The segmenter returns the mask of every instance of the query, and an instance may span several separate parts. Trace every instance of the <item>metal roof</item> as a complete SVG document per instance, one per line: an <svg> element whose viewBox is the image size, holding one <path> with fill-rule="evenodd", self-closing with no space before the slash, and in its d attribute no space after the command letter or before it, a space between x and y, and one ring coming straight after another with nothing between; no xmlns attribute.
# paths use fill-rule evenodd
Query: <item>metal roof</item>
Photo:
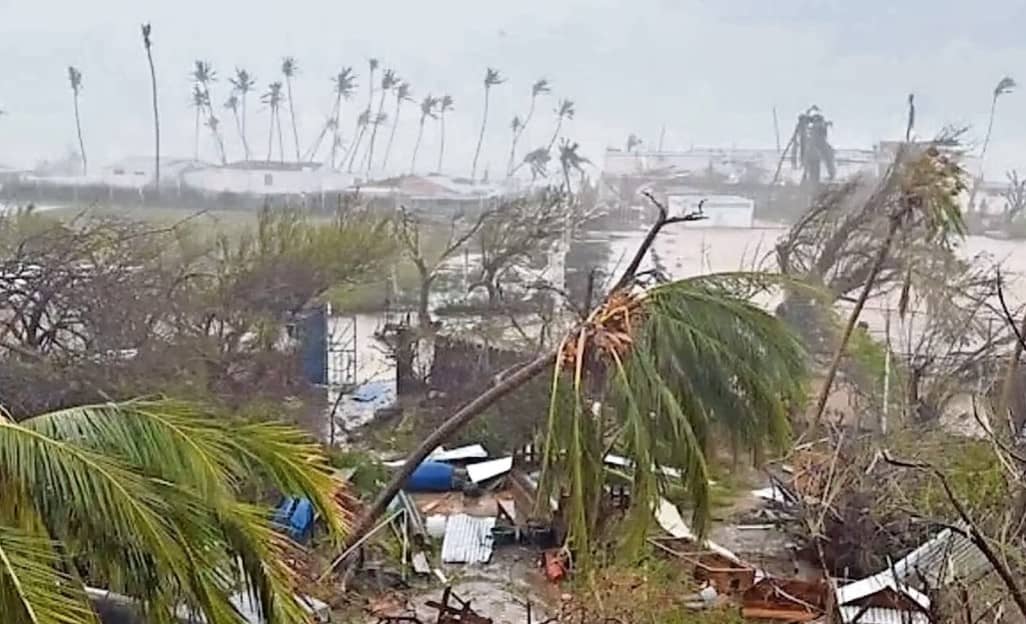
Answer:
<svg viewBox="0 0 1026 624"><path fill-rule="evenodd" d="M893 565L893 572L899 580L918 585L925 589L940 587L956 579L972 582L990 571L991 566L982 552L968 537L957 531L947 528Z"/></svg>
<svg viewBox="0 0 1026 624"><path fill-rule="evenodd" d="M496 518L477 518L462 514L456 514L448 518L442 546L442 561L446 563L486 563L490 560L493 549L493 542L492 529L496 523Z"/></svg>
<svg viewBox="0 0 1026 624"><path fill-rule="evenodd" d="M889 570L837 588L837 605L845 605L887 589L893 590L908 597L914 601L922 608L928 610L930 606L930 598L900 580L896 580Z"/></svg>

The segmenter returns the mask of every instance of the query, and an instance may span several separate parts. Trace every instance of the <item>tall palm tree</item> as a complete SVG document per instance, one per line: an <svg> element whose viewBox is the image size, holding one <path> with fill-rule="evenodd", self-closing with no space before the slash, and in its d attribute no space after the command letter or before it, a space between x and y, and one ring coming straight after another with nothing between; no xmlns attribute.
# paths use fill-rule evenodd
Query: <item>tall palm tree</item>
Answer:
<svg viewBox="0 0 1026 624"><path fill-rule="evenodd" d="M241 125L240 114L239 116L240 101L239 96L233 91L223 105L224 109L231 111L237 132L241 140L243 134Z"/></svg>
<svg viewBox="0 0 1026 624"><path fill-rule="evenodd" d="M517 145L523 133L533 117L536 108L536 104L538 96L550 93L551 89L548 80L543 78L538 80L532 84L530 105L528 113L521 123L518 131L514 131L513 143L507 170L508 175L512 175L516 154Z"/></svg>
<svg viewBox="0 0 1026 624"><path fill-rule="evenodd" d="M1004 76L996 85L992 93L992 103L990 109L988 124L983 143L981 147L979 169L978 174L974 180L968 205L971 211L979 186L983 180L985 159L991 137L996 111L996 104L1001 95L1005 95L1013 91L1017 86L1016 80L1008 76Z"/></svg>
<svg viewBox="0 0 1026 624"><path fill-rule="evenodd" d="M308 160L313 159L327 131L332 130L331 166L335 168L337 150L340 143L339 135L341 124L343 102L351 98L356 88L356 77L351 67L343 67L333 79L334 103L330 114L322 130L309 153Z"/></svg>
<svg viewBox="0 0 1026 624"><path fill-rule="evenodd" d="M155 180L155 188L159 193L160 187L160 131L159 114L157 92L157 84L152 52L151 27L149 23L141 24L141 32L149 66L151 82L152 103L154 120L155 148L154 154L155 162L154 178Z"/></svg>
<svg viewBox="0 0 1026 624"><path fill-rule="evenodd" d="M256 88L256 78L244 69L236 68L235 72L235 76L229 79L234 91L239 97L241 113L240 133L246 160L250 160L251 156L250 148L248 144L247 123L247 95Z"/></svg>
<svg viewBox="0 0 1026 624"><path fill-rule="evenodd" d="M564 99L559 102L557 107L554 111L557 117L557 121L551 138L548 145L548 149L551 150L555 144L562 127L563 121L568 119L573 120L575 113L575 107L574 102L568 99Z"/></svg>
<svg viewBox="0 0 1026 624"><path fill-rule="evenodd" d="M227 157L223 139L219 129L220 125L212 107L211 99L210 86L217 81L217 75L209 62L201 60L195 60L192 78L203 92L207 111L207 121L206 125L210 130L217 146L222 164L227 164Z"/></svg>
<svg viewBox="0 0 1026 624"><path fill-rule="evenodd" d="M428 118L436 118L435 109L439 104L439 99L429 94L422 99L420 106L421 115L420 113L418 132L412 155L410 172L412 176L416 171L417 158L423 135L425 123Z"/></svg>
<svg viewBox="0 0 1026 624"><path fill-rule="evenodd" d="M385 118L384 109L385 97L401 82L394 71L390 69L386 69L383 73L377 113L374 118L374 122L369 142L368 151L366 161L366 170L369 175L372 167L374 151L378 128Z"/></svg>
<svg viewBox="0 0 1026 624"><path fill-rule="evenodd" d="M292 80L298 72L298 66L296 61L292 56L287 56L282 59L281 70L284 76L287 89L287 96L295 145L296 159L299 163L302 159L299 144L298 127L296 117L292 84Z"/></svg>
<svg viewBox="0 0 1026 624"><path fill-rule="evenodd" d="M295 555L295 547L280 533L266 509L246 499L247 493L271 488L310 500L333 537L344 531L342 510L333 495L337 488L322 450L299 431L278 423L245 424L204 414L194 406L166 401L133 401L70 408L14 422L0 412L0 472L6 485L0 521L0 612L5 622L95 624L98 620L79 573L88 569L90 582L138 600L149 621L177 621L175 612L185 608L209 622L240 622L229 598L242 587L267 621L298 622L308 619L295 597L295 575L286 562Z"/></svg>
<svg viewBox="0 0 1026 624"><path fill-rule="evenodd" d="M506 80L501 76L498 70L488 67L483 81L484 87L484 104L481 127L472 165L471 179L476 179L477 168L480 154L486 129L489 109L490 91L492 87L501 84Z"/></svg>
<svg viewBox="0 0 1026 624"><path fill-rule="evenodd" d="M199 137L201 124L201 120L207 108L209 97L199 84L193 84L192 100L191 103L195 110L194 135L194 160L199 160Z"/></svg>
<svg viewBox="0 0 1026 624"><path fill-rule="evenodd" d="M371 58L368 61L369 72L368 89L368 100L364 113L357 118L354 133L355 139L351 142L344 158L348 160L347 167L347 171L351 173L356 156L366 131L367 126L371 121L374 91L374 79L375 73L380 65L379 59Z"/></svg>
<svg viewBox="0 0 1026 624"><path fill-rule="evenodd" d="M411 91L410 85L404 81L399 84L396 88L396 106L389 138L383 159L382 166L382 171L387 171L387 167L397 128L401 109L404 102L412 102Z"/></svg>
<svg viewBox="0 0 1026 624"><path fill-rule="evenodd" d="M79 105L79 98L82 87L82 75L80 71L73 66L69 66L67 72L70 85L73 93L74 113L77 135L82 163L82 174L87 175L87 158L82 134Z"/></svg>
<svg viewBox="0 0 1026 624"><path fill-rule="evenodd" d="M269 135L267 160L270 162L273 150L273 139L276 125L279 141L280 160L284 163L284 154L283 137L281 127L279 110L284 98L283 93L283 84L277 81L270 84L267 91L262 96L261 101L268 106L270 113Z"/></svg>
<svg viewBox="0 0 1026 624"><path fill-rule="evenodd" d="M437 172L441 173L443 170L443 166L445 147L445 114L454 109L454 100L450 95L445 94L438 100L437 104L438 112L437 117L439 121L439 151L437 167Z"/></svg>

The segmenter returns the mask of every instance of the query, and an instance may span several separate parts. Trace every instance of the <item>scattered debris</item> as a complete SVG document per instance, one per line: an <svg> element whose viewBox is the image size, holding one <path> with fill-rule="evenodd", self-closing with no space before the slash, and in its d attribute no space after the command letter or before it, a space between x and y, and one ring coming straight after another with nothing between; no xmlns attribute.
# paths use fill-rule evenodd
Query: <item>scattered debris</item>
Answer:
<svg viewBox="0 0 1026 624"><path fill-rule="evenodd" d="M468 465L466 468L468 477L472 483L481 483L488 480L510 472L513 466L513 456L501 458L492 460Z"/></svg>
<svg viewBox="0 0 1026 624"><path fill-rule="evenodd" d="M826 612L831 587L825 582L811 582L794 579L764 578L742 593L742 617L756 619L782 620L789 622L807 622L818 618Z"/></svg>
<svg viewBox="0 0 1026 624"><path fill-rule="evenodd" d="M835 589L836 599L842 622L846 624L889 624L893 623L916 624L929 624L930 598L908 585L896 580L892 572L886 571L881 573Z"/></svg>

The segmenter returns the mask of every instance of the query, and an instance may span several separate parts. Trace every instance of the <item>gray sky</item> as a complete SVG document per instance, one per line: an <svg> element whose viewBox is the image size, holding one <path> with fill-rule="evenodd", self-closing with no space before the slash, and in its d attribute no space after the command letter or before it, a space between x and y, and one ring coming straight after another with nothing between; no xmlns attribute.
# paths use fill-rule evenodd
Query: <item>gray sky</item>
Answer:
<svg viewBox="0 0 1026 624"><path fill-rule="evenodd" d="M28 166L40 158L61 156L75 141L66 65L75 64L83 73L82 113L86 146L93 164L150 153L152 138L148 75L138 30L140 21L153 22L165 156L191 156L193 129L188 76L193 58L210 59L222 78L213 91L216 105L229 95L226 79L236 65L250 69L263 87L277 76L281 55L295 55L302 70L295 91L304 145L311 142L330 105L330 76L342 65L355 65L362 89L350 104L346 133L366 99L366 58L376 56L412 84L415 95L451 93L457 101L447 140L449 168L468 170L482 108L481 82L485 66L497 66L510 80L493 90L491 118L482 159L493 172L503 168L509 147L509 122L514 113L526 112L531 81L542 76L551 80L555 92L542 105L522 146L534 147L552 132L551 110L559 96L575 100L578 116L565 132L582 143L585 155L598 159L605 145L621 145L632 131L654 145L665 123L667 148L700 145L766 147L774 144L771 110L776 105L785 136L797 111L815 102L834 121L833 142L837 147L858 147L901 134L908 91L917 93L919 135L930 135L945 123L972 125L972 138L982 140L993 86L1006 73L1026 83L1026 0L953 1L949 0L538 0L378 0L371 2L236 0L0 0L0 110L0 163ZM1010 167L1026 168L1026 87L1001 99L988 164L988 177L999 178ZM408 162L418 115L413 105L404 112L394 160ZM266 155L267 113L252 105L248 133L256 155ZM427 129L421 163L433 162L437 153L436 131ZM222 117L232 157L241 157L231 119ZM215 155L206 135L201 142L206 159Z"/></svg>

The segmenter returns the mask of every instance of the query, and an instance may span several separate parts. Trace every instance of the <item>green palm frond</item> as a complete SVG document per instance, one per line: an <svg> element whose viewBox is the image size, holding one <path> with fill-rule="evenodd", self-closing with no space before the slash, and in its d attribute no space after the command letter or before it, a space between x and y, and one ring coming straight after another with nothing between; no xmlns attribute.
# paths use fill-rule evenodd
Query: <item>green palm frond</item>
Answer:
<svg viewBox="0 0 1026 624"><path fill-rule="evenodd" d="M179 402L138 400L125 403L72 408L31 418L19 424L0 421L0 489L5 501L18 500L9 493L19 494L26 501L17 507L37 512L41 522L32 522L33 514L12 515L8 504L0 522L25 529L42 526L62 546L61 552L106 587L137 599L152 621L168 621L174 611L187 608L213 623L242 621L228 598L237 591L248 592L269 621L306 622L303 608L295 601L296 579L287 562L295 559L297 547L274 528L270 508L241 501L243 492L266 483L281 492L309 498L334 537L341 538L345 519L333 495L336 485L329 474L325 456L304 434L286 425L236 422L226 417L212 418L196 406ZM63 562L48 562L53 590L57 592ZM0 610L8 608L10 597L0 591ZM80 618L54 621L76 623L93 621Z"/></svg>
<svg viewBox="0 0 1026 624"><path fill-rule="evenodd" d="M20 528L0 525L0 606L5 624L77 624L98 622L80 582L67 574L59 571L59 558L56 553L56 543L27 532Z"/></svg>
<svg viewBox="0 0 1026 624"><path fill-rule="evenodd" d="M732 289L744 281L741 273L690 278L659 285L639 293L614 293L565 344L553 383L541 494L543 501L560 490L570 493L568 512L571 538L580 563L588 564L588 548L600 526L605 453L612 449L633 460L629 476L632 496L625 545L631 552L641 545L657 500L675 488L683 492L693 510L693 523L700 534L708 520L709 474L707 460L713 450L730 441L743 449L780 448L789 435L788 414L803 402L807 359L799 341L778 319ZM603 408L595 414L586 406L599 400ZM680 477L668 479L667 472Z"/></svg>

